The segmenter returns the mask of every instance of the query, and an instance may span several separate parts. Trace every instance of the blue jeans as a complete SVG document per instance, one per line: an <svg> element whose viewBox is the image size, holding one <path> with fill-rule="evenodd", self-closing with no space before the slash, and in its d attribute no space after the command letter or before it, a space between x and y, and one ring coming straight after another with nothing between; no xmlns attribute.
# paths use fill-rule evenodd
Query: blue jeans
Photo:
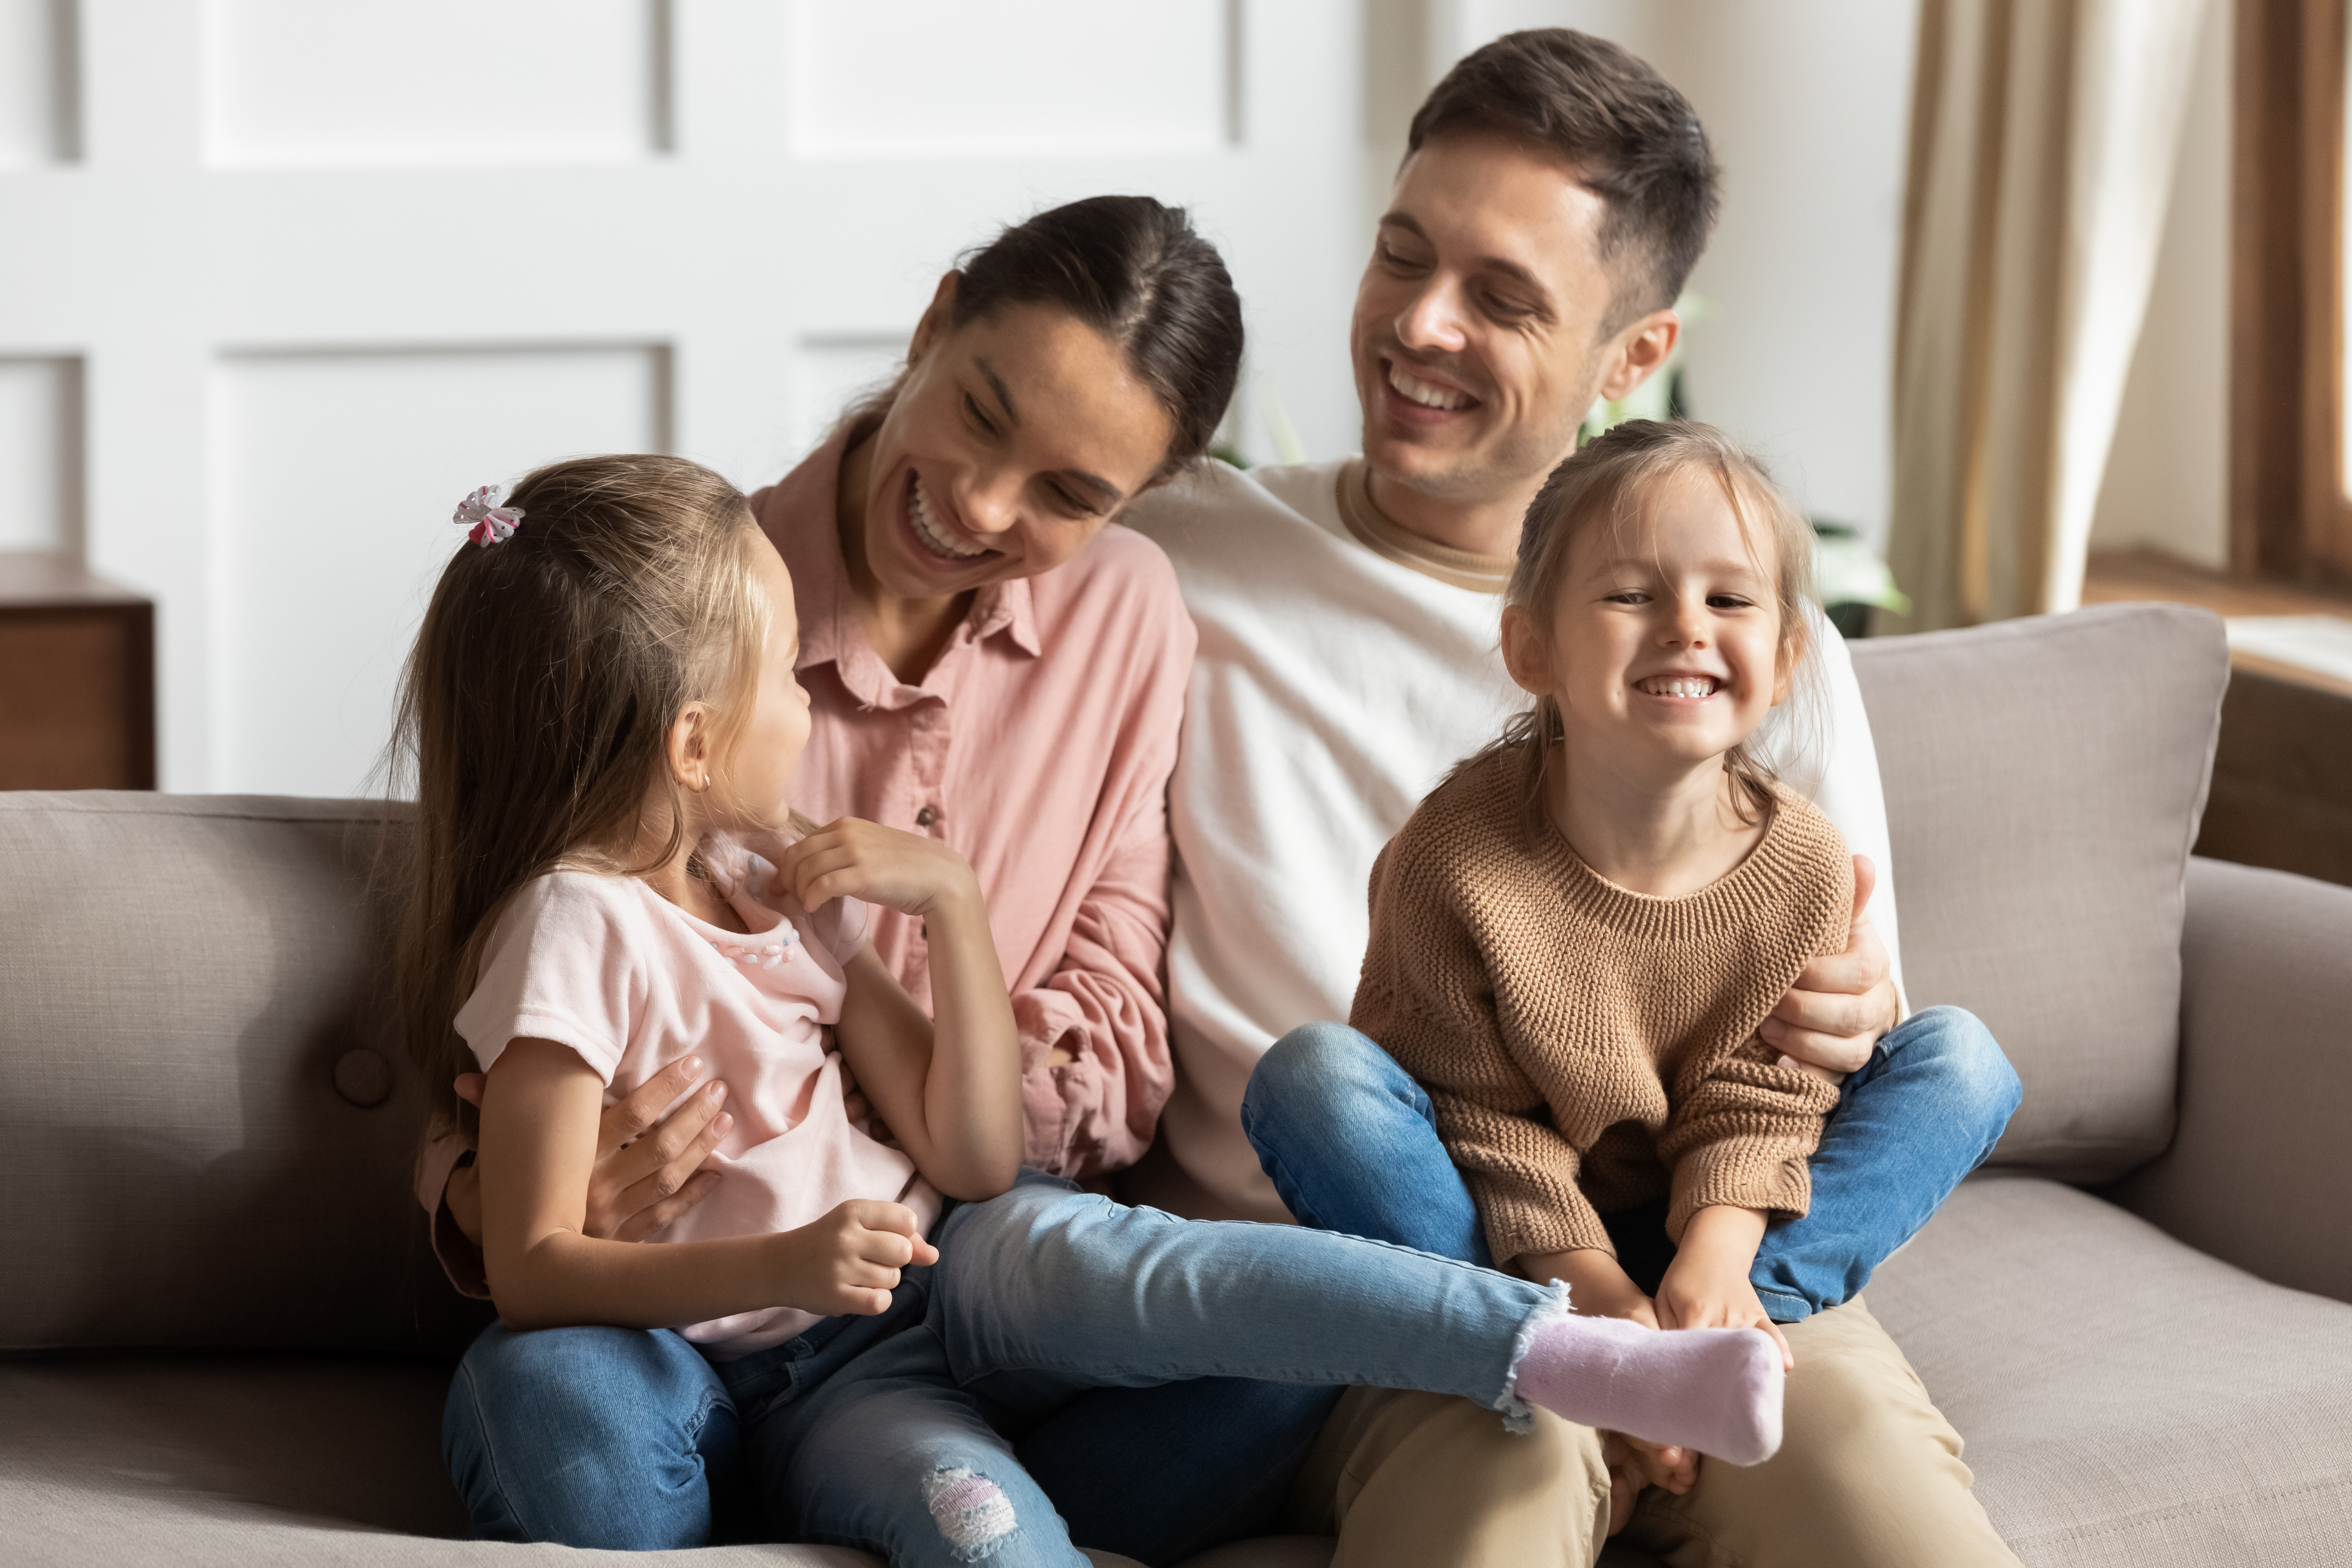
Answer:
<svg viewBox="0 0 2352 1568"><path fill-rule="evenodd" d="M1811 1164L1811 1203L1806 1216L1773 1222L1761 1243L1750 1278L1766 1310L1777 1321L1797 1321L1857 1295L1879 1264L1921 1227L1962 1178L1986 1159L2021 1098L2020 1080L1986 1027L1965 1010L1943 1005L1920 1012L1881 1039L1865 1067L1846 1078ZM1476 1208L1435 1131L1433 1107L1419 1085L1373 1041L1345 1025L1318 1023L1290 1032L1262 1058L1245 1091L1242 1123L1283 1201L1303 1225L1375 1238L1483 1265L1491 1262ZM1663 1204L1603 1217L1629 1275L1653 1293L1670 1257Z"/></svg>
<svg viewBox="0 0 2352 1568"><path fill-rule="evenodd" d="M444 1409L444 1456L477 1539L648 1551L770 1539L743 1465L737 1407L724 1379L686 1340L672 1331L582 1327L517 1333L493 1323L465 1353ZM1061 1408L994 1409L995 1423L1080 1543L1119 1552L1157 1568L1278 1527L1294 1482L1341 1389L1215 1376L1146 1387L1099 1387L1078 1394Z"/></svg>
<svg viewBox="0 0 2352 1568"><path fill-rule="evenodd" d="M677 1336L600 1329L485 1334L462 1364L445 1423L445 1447L479 1533L631 1546L674 1544L709 1528L709 1472L720 1433L744 1451L772 1529L790 1538L865 1547L903 1565L987 1560L998 1568L1082 1564L1056 1510L1005 1435L1068 1407L1083 1392L1208 1377L1302 1384L1321 1403L1333 1384L1367 1382L1467 1395L1507 1410L1508 1371L1517 1334L1555 1293L1525 1281L1396 1247L1280 1226L1193 1222L1121 1205L1033 1173L1003 1198L956 1208L940 1229L940 1264L910 1271L882 1316L829 1319L793 1342L698 1373L664 1352L694 1353ZM583 1350L630 1365L630 1375L592 1383L557 1422L536 1396ZM663 1448L665 1487L635 1486L612 1464L576 1465L582 1448L638 1451ZM1132 1489L1155 1479L1148 1454L1117 1480ZM703 1418L688 1432L677 1413L698 1406ZM614 1527L601 1537L579 1531L581 1521Z"/></svg>
<svg viewBox="0 0 2352 1568"><path fill-rule="evenodd" d="M1213 1374L1319 1385L1366 1382L1465 1395L1516 1415L1507 1383L1517 1342L1532 1317L1559 1308L1557 1292L1490 1271L1382 1244L1281 1226L1186 1221L1077 1191L1052 1178L1030 1175L1003 1197L955 1209L940 1231L940 1263L910 1274L881 1318L828 1321L803 1340L719 1366L743 1422L745 1444L773 1526L793 1539L865 1548L900 1568L938 1568L985 1559L993 1568L1084 1568L1063 1521L1000 1429L1095 1386L1139 1387Z"/></svg>

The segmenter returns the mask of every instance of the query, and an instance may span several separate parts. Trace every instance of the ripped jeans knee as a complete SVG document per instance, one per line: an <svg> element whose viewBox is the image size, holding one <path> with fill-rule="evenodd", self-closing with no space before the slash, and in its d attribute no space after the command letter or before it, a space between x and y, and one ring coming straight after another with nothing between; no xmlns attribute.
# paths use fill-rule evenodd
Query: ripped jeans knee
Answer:
<svg viewBox="0 0 2352 1568"><path fill-rule="evenodd" d="M963 1466L939 1466L923 1483L924 1501L934 1521L959 1561L980 1562L993 1554L1017 1530L1018 1522L1013 1502L996 1483Z"/></svg>

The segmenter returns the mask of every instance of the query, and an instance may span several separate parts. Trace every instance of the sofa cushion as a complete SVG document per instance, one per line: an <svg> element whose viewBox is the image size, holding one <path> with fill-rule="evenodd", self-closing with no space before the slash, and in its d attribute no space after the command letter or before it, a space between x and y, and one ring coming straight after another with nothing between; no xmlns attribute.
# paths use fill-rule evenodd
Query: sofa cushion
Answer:
<svg viewBox="0 0 2352 1568"><path fill-rule="evenodd" d="M2184 868L2204 800L2228 665L2220 618L2182 605L2123 605L1952 632L1856 643L1853 661L1868 708L1887 800L1909 1000L1915 1007L1949 1002L1976 1011L2003 1045L2024 1083L2024 1100L1993 1162L2083 1182L2110 1179L2162 1151L2170 1137L2175 1089Z"/></svg>
<svg viewBox="0 0 2352 1568"><path fill-rule="evenodd" d="M2245 1563L2315 1568L2343 1563L2352 1516L2352 1306L2269 1284L2198 1252L2099 1198L2044 1180L2000 1174L1969 1181L1909 1247L1880 1268L1867 1299L1965 1441L1979 1499L2006 1541L2029 1568L2237 1568Z"/></svg>
<svg viewBox="0 0 2352 1568"><path fill-rule="evenodd" d="M278 1563L390 1568L444 1563L513 1563L515 1546L457 1541L464 1515L441 1466L436 1435L449 1370L440 1363L341 1358L125 1356L0 1361L0 1535L9 1562L122 1568ZM767 1568L880 1568L868 1553L828 1546L744 1546L626 1555L543 1545L530 1550L531 1563L761 1564ZM1244 1542L1216 1556L1221 1568L1322 1568L1330 1542L1294 1540ZM1096 1568L1139 1568L1127 1557L1089 1551Z"/></svg>
<svg viewBox="0 0 2352 1568"><path fill-rule="evenodd" d="M260 1346L382 1351L459 1348L486 1318L443 1282L408 1186L420 1098L389 1019L386 901L367 892L387 808L353 803L142 795L0 793L0 1178L16 1217L8 1268L0 1270L0 1346Z"/></svg>

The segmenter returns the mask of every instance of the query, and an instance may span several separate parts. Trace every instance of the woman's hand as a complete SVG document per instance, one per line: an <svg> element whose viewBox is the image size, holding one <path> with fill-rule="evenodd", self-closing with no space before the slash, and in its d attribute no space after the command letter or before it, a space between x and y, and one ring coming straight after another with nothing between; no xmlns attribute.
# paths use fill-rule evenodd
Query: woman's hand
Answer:
<svg viewBox="0 0 2352 1568"><path fill-rule="evenodd" d="M1854 913L1845 951L1812 960L1759 1027L1760 1037L1783 1055L1783 1062L1833 1083L1866 1065L1879 1038L1899 1023L1900 999L1893 984L1888 953L1864 912L1874 887L1875 868L1866 857L1855 855L1854 863Z"/></svg>
<svg viewBox="0 0 2352 1568"><path fill-rule="evenodd" d="M1748 1276L1768 1219L1760 1211L1727 1205L1709 1205L1692 1215L1674 1260L1663 1278L1656 1301L1660 1326L1666 1329L1751 1328L1765 1331L1779 1343L1785 1369L1794 1370L1793 1354L1785 1336L1764 1310Z"/></svg>
<svg viewBox="0 0 2352 1568"><path fill-rule="evenodd" d="M663 1121L660 1113L695 1084L703 1063L691 1055L672 1062L628 1096L603 1110L588 1191L585 1235L600 1238L635 1242L656 1236L709 1195L721 1178L719 1171L703 1169L704 1162L733 1128L733 1117L721 1110L728 1090L724 1082L712 1079ZM479 1247L483 1238L478 1170L471 1163L452 1172L444 1198L461 1233ZM479 1107L485 1078L475 1072L458 1077L455 1088L459 1097Z"/></svg>
<svg viewBox="0 0 2352 1568"><path fill-rule="evenodd" d="M875 1316L887 1310L905 1267L935 1263L940 1254L921 1235L916 1215L900 1204L854 1199L840 1205L814 1223L769 1237L775 1251L778 1299L783 1304L824 1316L846 1313Z"/></svg>
<svg viewBox="0 0 2352 1568"><path fill-rule="evenodd" d="M809 910L838 897L853 897L924 920L949 908L983 908L976 878L963 857L941 840L889 828L860 819L843 816L781 850L775 883L790 891Z"/></svg>

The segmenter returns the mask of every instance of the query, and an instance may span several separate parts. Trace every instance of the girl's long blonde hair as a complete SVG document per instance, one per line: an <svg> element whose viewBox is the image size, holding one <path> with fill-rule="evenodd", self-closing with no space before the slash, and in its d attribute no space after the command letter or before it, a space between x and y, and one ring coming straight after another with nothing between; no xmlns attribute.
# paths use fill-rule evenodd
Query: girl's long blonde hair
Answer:
<svg viewBox="0 0 2352 1568"><path fill-rule="evenodd" d="M687 702L701 700L715 708L722 752L740 724L769 632L770 605L754 575L759 532L747 501L726 479L694 463L665 456L612 456L562 461L529 474L506 502L525 514L512 538L487 546L462 543L442 571L403 675L389 768L395 788L413 784L419 809L400 879L404 895L395 954L404 1038L425 1081L427 1117L471 1131L472 1115L452 1087L470 1063L452 1020L473 985L479 950L506 900L528 881L561 865L628 874L667 862L682 845L688 818L664 758L667 729ZM632 864L649 788L658 781L667 790L668 841L648 865Z"/></svg>
<svg viewBox="0 0 2352 1568"><path fill-rule="evenodd" d="M1575 542L1594 525L1611 529L1613 546L1629 553L1638 551L1634 537L1665 483L1681 474L1703 474L1719 486L1759 565L1770 568L1780 620L1780 656L1790 669L1788 725L1795 750L1808 745L1821 707L1819 658L1808 615L1812 576L1813 531L1759 460L1716 427L1686 421L1635 420L1618 425L1580 448L1553 470L1527 512L1507 599L1546 628L1567 582ZM1556 699L1547 695L1508 721L1501 736L1453 770L1458 773L1500 755L1518 770L1523 826L1532 842L1546 833L1545 777L1564 747L1564 729ZM1780 773L1769 750L1753 734L1726 752L1722 765L1737 783L1735 809L1752 825L1769 808Z"/></svg>

